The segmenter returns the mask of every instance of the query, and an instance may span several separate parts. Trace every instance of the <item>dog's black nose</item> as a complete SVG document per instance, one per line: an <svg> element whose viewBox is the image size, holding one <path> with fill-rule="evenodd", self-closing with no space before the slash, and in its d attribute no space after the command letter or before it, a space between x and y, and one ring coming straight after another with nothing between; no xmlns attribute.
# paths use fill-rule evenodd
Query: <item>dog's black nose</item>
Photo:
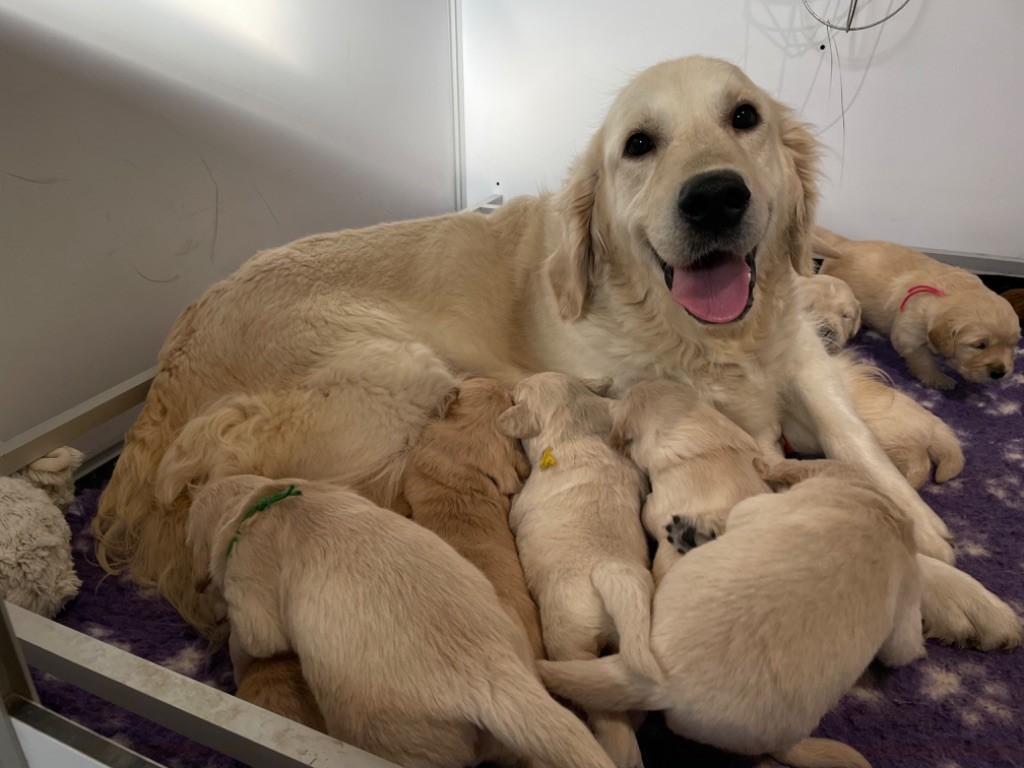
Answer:
<svg viewBox="0 0 1024 768"><path fill-rule="evenodd" d="M996 380L1000 379L1005 375L1006 371L1004 366L1000 365L991 369L990 370L989 374L991 378Z"/></svg>
<svg viewBox="0 0 1024 768"><path fill-rule="evenodd" d="M700 173L690 178L683 186L679 193L678 205L684 220L694 229L711 234L722 233L736 226L742 218L749 204L751 193L741 176L734 171L722 170Z"/></svg>

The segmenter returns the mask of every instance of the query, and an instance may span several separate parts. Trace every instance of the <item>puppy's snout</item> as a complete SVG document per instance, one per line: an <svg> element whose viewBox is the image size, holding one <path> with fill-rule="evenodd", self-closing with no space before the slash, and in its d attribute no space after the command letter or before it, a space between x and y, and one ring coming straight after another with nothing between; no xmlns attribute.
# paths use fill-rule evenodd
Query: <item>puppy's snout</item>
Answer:
<svg viewBox="0 0 1024 768"><path fill-rule="evenodd" d="M708 234L716 234L725 232L737 226L745 213L750 202L751 194L743 178L736 171L718 170L698 174L692 177L685 183L680 191L678 205L683 219L692 228Z"/></svg>
<svg viewBox="0 0 1024 768"><path fill-rule="evenodd" d="M996 380L1000 379L1005 376L1006 370L1004 366L1000 364L992 367L989 370L989 374L990 378Z"/></svg>

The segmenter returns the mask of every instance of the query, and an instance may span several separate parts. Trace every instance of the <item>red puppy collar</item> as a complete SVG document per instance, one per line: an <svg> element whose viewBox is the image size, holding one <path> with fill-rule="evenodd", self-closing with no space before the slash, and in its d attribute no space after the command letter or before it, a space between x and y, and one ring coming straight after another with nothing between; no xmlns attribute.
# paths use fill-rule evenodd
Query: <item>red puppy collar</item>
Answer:
<svg viewBox="0 0 1024 768"><path fill-rule="evenodd" d="M946 295L943 291L933 286L927 285L916 285L909 288L899 307L900 312L904 311L905 306L910 298L915 295L923 293L931 294L940 297L945 297Z"/></svg>

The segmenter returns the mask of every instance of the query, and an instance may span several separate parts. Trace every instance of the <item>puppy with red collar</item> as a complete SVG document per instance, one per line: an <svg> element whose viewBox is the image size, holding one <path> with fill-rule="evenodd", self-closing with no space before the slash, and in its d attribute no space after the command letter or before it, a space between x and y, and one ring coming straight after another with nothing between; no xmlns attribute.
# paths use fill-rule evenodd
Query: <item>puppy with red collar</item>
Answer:
<svg viewBox="0 0 1024 768"><path fill-rule="evenodd" d="M913 375L929 387L948 390L955 386L955 380L941 371L934 354L966 380L975 383L991 383L1012 373L1015 349L1021 337L1018 319L1009 302L986 287L978 277L962 269L943 264L918 251L898 244L878 241L852 241L823 228L816 228L813 251L825 258L820 273L843 279L851 288L862 306L863 325L889 338Z"/></svg>

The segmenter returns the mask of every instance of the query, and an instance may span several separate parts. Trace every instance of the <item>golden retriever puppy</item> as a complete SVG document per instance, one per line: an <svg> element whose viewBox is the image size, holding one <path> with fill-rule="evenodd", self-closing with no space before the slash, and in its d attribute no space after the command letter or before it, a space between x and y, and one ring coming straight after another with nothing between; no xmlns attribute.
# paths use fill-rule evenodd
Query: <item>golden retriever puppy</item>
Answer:
<svg viewBox="0 0 1024 768"><path fill-rule="evenodd" d="M212 625L210 599L197 596L185 539L188 496L156 498L156 474L164 455L188 422L223 396L260 397L269 392L316 396L325 378L340 397L325 398L342 409L344 427L329 436L342 446L328 455L358 462L350 484L390 507L385 491L404 470L404 457L435 407L413 382L438 370L489 376L511 385L528 374L555 369L577 378L612 377L619 392L644 379L669 378L686 382L769 451L777 444L781 417L804 419L830 457L860 464L913 518L920 551L952 562L948 529L903 478L853 409L836 366L801 315L793 283L795 271L810 275L810 242L818 193L818 143L797 117L730 63L701 56L660 63L638 74L622 89L560 190L509 201L490 214L468 212L312 236L258 254L188 307L176 321L163 347L144 409L130 432L93 524L99 563L159 589L189 621L207 632ZM321 439L294 442L292 454L315 454L325 449ZM961 626L960 607L981 602L950 602L948 627ZM291 396L283 398L279 423L288 431ZM976 614L971 625L984 626L994 617ZM326 477L350 472L341 462ZM441 397L455 383L438 381Z"/></svg>
<svg viewBox="0 0 1024 768"><path fill-rule="evenodd" d="M887 666L905 665L925 654L921 626L921 580L910 521L859 469L833 462L783 461L765 474L768 483L796 483L790 491L757 495L738 503L728 515L724 534L678 560L659 585L653 604L651 647L666 676L659 682L637 675L619 655L590 661L540 662L541 677L552 691L591 708L664 710L667 726L682 736L727 750L751 755L768 754L789 765L867 766L865 760L844 745L805 740L826 712L849 690L876 655Z"/></svg>
<svg viewBox="0 0 1024 768"><path fill-rule="evenodd" d="M930 411L899 390L884 383L882 372L847 355L838 358L843 371L843 379L856 409L894 464L913 487L919 488L932 476L933 463L935 483L944 483L959 475L964 468L965 460L960 441L950 427ZM822 451L812 431L795 422L788 422L784 427L784 433L791 446L800 454L821 455Z"/></svg>
<svg viewBox="0 0 1024 768"><path fill-rule="evenodd" d="M234 474L259 474L272 477L297 476L347 483L378 504L405 513L404 501L400 497L401 471L408 456L408 446L416 440L426 420L435 413L457 380L442 364L425 355L390 369L387 390L375 385L372 389L342 386L342 380L328 373L310 381L310 389L225 396L211 403L185 425L163 456L156 474L155 493L160 502L169 506L191 487L197 487ZM357 428L401 436L401 442L379 443L373 451L361 452L358 443L343 438ZM381 471L382 451L389 454Z"/></svg>
<svg viewBox="0 0 1024 768"><path fill-rule="evenodd" d="M754 468L753 460L761 455L758 447L750 436L711 406L701 401L693 387L665 380L656 380L635 385L618 401L612 404L613 427L610 443L625 452L648 476L652 488L643 507L643 523L648 533L658 544L653 564L653 577L657 585L673 564L690 549L713 539L723 531L729 511L741 500L770 490Z"/></svg>
<svg viewBox="0 0 1024 768"><path fill-rule="evenodd" d="M252 660L247 666L238 686L237 697L313 729L326 732L324 718L308 685L303 677L301 666L297 657L291 653L269 658Z"/></svg>
<svg viewBox="0 0 1024 768"><path fill-rule="evenodd" d="M953 389L956 381L941 371L933 355L937 354L965 380L975 383L991 383L1013 372L1015 349L1021 338L1019 322L1009 302L988 289L978 277L962 269L941 263L916 250L893 243L874 241L852 241L818 227L813 247L824 259L820 272L843 279L850 285L862 305L864 325L889 338L912 374L926 385L938 389Z"/></svg>
<svg viewBox="0 0 1024 768"><path fill-rule="evenodd" d="M834 352L844 347L853 336L860 330L862 310L859 302L848 285L844 281L830 275L818 275L809 276L797 275L795 281L797 295L808 318L810 319L829 352Z"/></svg>
<svg viewBox="0 0 1024 768"><path fill-rule="evenodd" d="M434 534L342 487L328 483L236 476L208 485L197 494L190 512L187 540L199 571L208 571L211 584L226 603L231 630L232 661L244 676L250 658L268 658L294 649L331 736L410 768L441 766L460 768L490 759L510 765L525 757L551 765L581 768L612 765L583 723L549 696L536 676L532 651L524 630L499 607L496 593L485 577Z"/></svg>
<svg viewBox="0 0 1024 768"><path fill-rule="evenodd" d="M505 386L492 379L474 378L463 382L448 399L441 417L428 423L410 456L404 480L404 495L410 507L412 519L435 533L480 570L489 579L506 611L524 626L536 659L545 657L537 608L529 592L509 523L512 496L521 489L523 480L530 473L530 465L518 440L507 435L498 427L498 417L514 404L511 394Z"/></svg>
<svg viewBox="0 0 1024 768"><path fill-rule="evenodd" d="M514 390L515 405L498 420L508 435L521 439L533 468L524 488L513 500L510 520L528 584L539 605L544 642L549 658L563 660L597 658L604 647L617 643L623 659L638 675L658 679L661 673L650 652L650 603L654 585L648 567L647 543L639 515L645 484L637 467L607 444L611 429L610 403L583 384L558 373L542 373L522 380ZM625 713L607 713L598 708L587 711L599 742L620 768L642 765L633 727ZM603 392L611 382L590 385Z"/></svg>

